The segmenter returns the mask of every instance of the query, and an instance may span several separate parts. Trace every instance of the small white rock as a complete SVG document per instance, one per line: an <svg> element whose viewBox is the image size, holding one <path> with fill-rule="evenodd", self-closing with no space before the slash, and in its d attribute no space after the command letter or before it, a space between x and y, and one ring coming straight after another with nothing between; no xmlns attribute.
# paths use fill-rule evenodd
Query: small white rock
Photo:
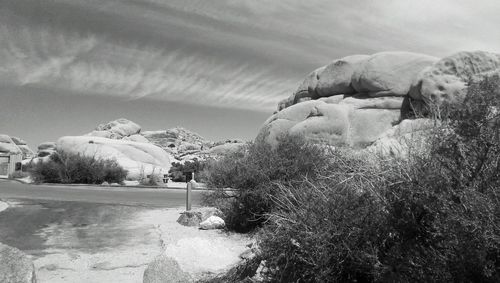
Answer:
<svg viewBox="0 0 500 283"><path fill-rule="evenodd" d="M210 216L209 218L204 221L200 223L200 229L207 230L216 229L220 229L224 228L225 224L224 220L221 218L217 216Z"/></svg>

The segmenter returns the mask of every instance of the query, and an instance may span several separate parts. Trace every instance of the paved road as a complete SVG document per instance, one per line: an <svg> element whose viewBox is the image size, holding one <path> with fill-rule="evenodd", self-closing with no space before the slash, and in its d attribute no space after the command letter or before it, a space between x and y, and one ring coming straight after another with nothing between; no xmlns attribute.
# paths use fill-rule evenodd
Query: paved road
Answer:
<svg viewBox="0 0 500 283"><path fill-rule="evenodd" d="M0 180L0 199L5 198L43 200L73 201L84 202L114 204L154 206L159 207L177 207L185 205L186 195L185 190L179 189L153 189L139 188L117 187L68 186L52 185L33 185L25 184L3 180ZM193 205L199 205L201 197L201 191L192 191Z"/></svg>

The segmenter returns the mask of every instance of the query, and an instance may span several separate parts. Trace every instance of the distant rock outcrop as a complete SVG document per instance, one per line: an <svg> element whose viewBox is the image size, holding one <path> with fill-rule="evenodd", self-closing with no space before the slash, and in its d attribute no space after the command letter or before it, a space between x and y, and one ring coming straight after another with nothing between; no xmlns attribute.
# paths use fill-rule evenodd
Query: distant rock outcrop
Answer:
<svg viewBox="0 0 500 283"><path fill-rule="evenodd" d="M22 154L23 158L24 159L28 159L34 157L35 155L34 153L24 140L21 139L17 137L14 137L3 134L0 134L0 153L17 154Z"/></svg>
<svg viewBox="0 0 500 283"><path fill-rule="evenodd" d="M26 159L31 158L35 156L35 154L27 144L27 142L20 138L11 136L11 138L13 141L19 148L22 152L23 156L23 159Z"/></svg>
<svg viewBox="0 0 500 283"><path fill-rule="evenodd" d="M155 174L167 174L173 162L182 162L196 159L200 160L234 151L237 146L244 143L238 140L232 140L216 143L207 140L195 133L180 127L166 130L154 131L143 131L139 125L126 119L122 118L98 126L94 131L82 136L68 136L62 137L56 142L46 142L39 145L37 155L31 162L47 161L50 155L57 152L66 152L96 157L102 159L115 159L128 173L127 178L135 180L144 178L148 175Z"/></svg>
<svg viewBox="0 0 500 283"><path fill-rule="evenodd" d="M21 149L19 148L11 138L10 136L4 134L0 134L0 153L20 154L22 153Z"/></svg>
<svg viewBox="0 0 500 283"><path fill-rule="evenodd" d="M38 149L36 156L40 158L47 158L52 154L56 152L56 143L54 142L44 142L40 144L39 144L37 149Z"/></svg>
<svg viewBox="0 0 500 283"><path fill-rule="evenodd" d="M70 153L79 154L100 159L112 159L116 160L118 164L128 171L127 178L132 179L139 179L153 173L167 174L171 166L171 159L170 155L157 146L147 143L142 143L124 140L118 140L100 137L84 136L66 136L59 139L56 144L57 151L62 151Z"/></svg>
<svg viewBox="0 0 500 283"><path fill-rule="evenodd" d="M181 127L177 127L166 130L150 131L144 131L140 134L150 142L162 148L174 156L175 160L182 162L186 161L190 161L194 159L202 160L216 156L223 155L232 152L244 144L242 140L237 139L215 142L208 140L196 133Z"/></svg>
<svg viewBox="0 0 500 283"><path fill-rule="evenodd" d="M141 127L137 124L131 121L124 118L122 118L97 126L95 130L87 135L114 139L120 139L140 133Z"/></svg>
<svg viewBox="0 0 500 283"><path fill-rule="evenodd" d="M0 243L0 282L5 283L36 283L35 267L31 259L25 254L19 250L15 248Z"/></svg>
<svg viewBox="0 0 500 283"><path fill-rule="evenodd" d="M415 112L426 113L422 110L444 102L460 104L467 90L467 84L472 80L481 78L500 69L500 54L477 51L475 52L462 52L440 59L426 55L406 52L384 52L371 55L354 55L335 60L328 65L317 69L308 75L294 94L278 103L278 111L265 121L257 138L274 145L279 137L287 134L302 136L312 141L337 146L348 146L356 148L365 148L373 144L380 149L385 148L382 144L384 140L387 142L402 132L393 128L406 118L413 117ZM389 139L391 131L395 132ZM403 128L409 128L404 123Z"/></svg>

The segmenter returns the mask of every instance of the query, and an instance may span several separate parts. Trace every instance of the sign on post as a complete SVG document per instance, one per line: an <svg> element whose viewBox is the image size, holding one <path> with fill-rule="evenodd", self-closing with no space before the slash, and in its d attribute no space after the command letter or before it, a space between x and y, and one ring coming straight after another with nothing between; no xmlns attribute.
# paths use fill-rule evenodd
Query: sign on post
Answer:
<svg viewBox="0 0 500 283"><path fill-rule="evenodd" d="M186 211L190 211L191 210L192 198L192 191L195 181L193 180L188 182L187 183L187 187L186 204Z"/></svg>

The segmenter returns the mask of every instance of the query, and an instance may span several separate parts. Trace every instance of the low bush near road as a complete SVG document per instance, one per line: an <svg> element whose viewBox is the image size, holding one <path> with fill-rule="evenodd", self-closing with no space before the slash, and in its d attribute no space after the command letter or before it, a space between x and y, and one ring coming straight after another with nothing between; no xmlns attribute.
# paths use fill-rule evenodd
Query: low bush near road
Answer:
<svg viewBox="0 0 500 283"><path fill-rule="evenodd" d="M42 183L70 183L93 184L101 184L102 182L115 183L120 183L124 181L127 173L115 160L107 160L99 159L95 157L85 156L78 154L72 154L62 152L51 155L48 161L32 164L28 170L31 174L35 182Z"/></svg>

